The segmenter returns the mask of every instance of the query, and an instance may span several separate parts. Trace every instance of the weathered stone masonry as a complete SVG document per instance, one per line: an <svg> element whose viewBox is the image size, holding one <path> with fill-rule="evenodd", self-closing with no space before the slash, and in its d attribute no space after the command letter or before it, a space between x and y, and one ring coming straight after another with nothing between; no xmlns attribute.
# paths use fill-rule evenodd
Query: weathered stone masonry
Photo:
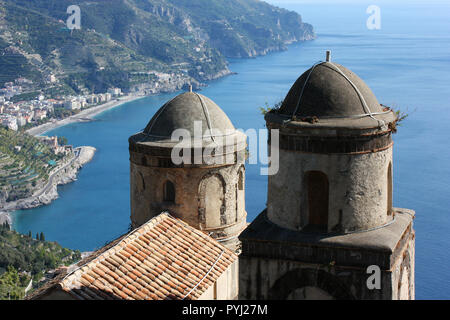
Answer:
<svg viewBox="0 0 450 320"><path fill-rule="evenodd" d="M294 84L279 110L270 111L265 117L267 129L279 129L279 170L274 176L269 176L267 209L258 216L241 235L242 251L240 258L240 299L414 299L414 246L415 236L412 224L415 212L405 209L393 208L392 129L397 119L392 110L380 105L373 93L361 79L344 67L328 61L317 65L304 73ZM377 266L380 270L380 288L370 289L367 284L369 266ZM269 135L269 146L273 143Z"/></svg>

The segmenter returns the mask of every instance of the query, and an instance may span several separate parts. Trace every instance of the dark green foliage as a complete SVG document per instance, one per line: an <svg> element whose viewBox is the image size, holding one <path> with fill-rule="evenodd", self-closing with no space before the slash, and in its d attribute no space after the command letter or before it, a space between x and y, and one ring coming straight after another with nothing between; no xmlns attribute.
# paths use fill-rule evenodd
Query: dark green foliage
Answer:
<svg viewBox="0 0 450 320"><path fill-rule="evenodd" d="M269 112L277 112L281 106L283 102L284 101L279 101L281 102L275 103L276 104L272 107L271 108L267 102L265 103L265 107L260 107L259 109L262 115L266 115Z"/></svg>
<svg viewBox="0 0 450 320"><path fill-rule="evenodd" d="M58 119L62 119L76 114L80 112L80 110L70 110L63 108L55 108L53 112L54 113L50 115L53 117L54 117Z"/></svg>
<svg viewBox="0 0 450 320"><path fill-rule="evenodd" d="M17 270L13 266L8 266L7 270L4 274L0 275L0 300L15 300L22 299L25 294L24 289L27 285L31 278L26 274L19 274Z"/></svg>
<svg viewBox="0 0 450 320"><path fill-rule="evenodd" d="M138 80L131 74L153 70L179 74L185 71L200 82L228 68L225 57L247 57L285 48L285 43L315 37L311 26L303 23L300 16L293 12L271 6L263 1L249 0L113 0L80 0L75 3L69 0L5 0L0 2L0 21L5 21L6 28L0 31L0 38L8 41L0 40L0 54L9 46L19 47L28 54L39 54L42 59L42 64L26 58L20 52L0 55L1 78L0 83L13 80L17 74L37 81L50 71L61 76L59 85L43 90L52 96L62 92L78 93L86 89L99 92L111 86L121 87L125 91ZM77 4L81 9L81 30L67 30L65 23L68 17L67 6ZM12 37L1 37L3 32L8 32Z"/></svg>
<svg viewBox="0 0 450 320"><path fill-rule="evenodd" d="M45 242L44 234L36 234L38 239L42 236L42 240L37 241L28 236L22 235L7 229L2 226L0 229L0 267L5 269L9 266L12 266L18 270L30 272L34 275L43 270L49 270L54 269L63 264L68 265L80 259L80 252L62 248L59 244L52 242Z"/></svg>
<svg viewBox="0 0 450 320"><path fill-rule="evenodd" d="M68 139L67 138L63 136L59 136L58 139L58 144L64 146L62 145L67 145L68 141Z"/></svg>
<svg viewBox="0 0 450 320"><path fill-rule="evenodd" d="M0 299L8 299L8 291L11 299L19 299L23 297L23 291L32 277L36 280L39 280L45 272L55 269L62 265L69 265L81 259L81 253L77 250L75 251L62 247L55 242L46 242L43 232L35 236L40 240L35 240L31 238L31 231L25 236L1 226L0 228L0 270L3 269L7 270L6 274L0 275Z"/></svg>
<svg viewBox="0 0 450 320"><path fill-rule="evenodd" d="M31 92L29 93L25 93L13 96L10 100L12 102L24 101L33 100L37 98L39 96L40 92Z"/></svg>
<svg viewBox="0 0 450 320"><path fill-rule="evenodd" d="M5 53L2 55L0 55L0 87L3 87L6 82L10 82L15 80L19 75L32 79L36 80L40 78L40 74L32 65L28 63L27 59L21 54L11 54Z"/></svg>
<svg viewBox="0 0 450 320"><path fill-rule="evenodd" d="M85 75L84 82L91 92L97 93L101 93L107 91L107 89L113 86L119 87L126 91L129 89L129 77L128 73L118 69L108 69L106 70L96 71L92 73Z"/></svg>

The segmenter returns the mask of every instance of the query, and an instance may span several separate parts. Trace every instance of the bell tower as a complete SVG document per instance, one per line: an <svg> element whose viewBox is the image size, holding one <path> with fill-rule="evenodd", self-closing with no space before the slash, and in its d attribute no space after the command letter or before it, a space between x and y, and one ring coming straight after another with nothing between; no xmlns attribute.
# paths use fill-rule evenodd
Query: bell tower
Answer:
<svg viewBox="0 0 450 320"><path fill-rule="evenodd" d="M165 211L194 227L205 232L232 250L239 251L241 247L237 237L246 225L245 196L245 165L246 136L235 128L225 113L210 99L191 90L177 96L162 106L156 113L143 131L134 135L129 138L130 159L131 219L133 229Z"/></svg>
<svg viewBox="0 0 450 320"><path fill-rule="evenodd" d="M240 260L240 293L242 299L414 299L414 248L413 211L392 207L392 181L393 177L392 154L393 145L392 136L397 119L393 111L381 105L368 86L352 71L332 61L328 51L326 61L314 65L299 77L292 87L280 108L266 114L265 118L268 130L279 130L279 171L268 178L268 196L267 207L240 236L243 248ZM274 143L269 134L269 144Z"/></svg>

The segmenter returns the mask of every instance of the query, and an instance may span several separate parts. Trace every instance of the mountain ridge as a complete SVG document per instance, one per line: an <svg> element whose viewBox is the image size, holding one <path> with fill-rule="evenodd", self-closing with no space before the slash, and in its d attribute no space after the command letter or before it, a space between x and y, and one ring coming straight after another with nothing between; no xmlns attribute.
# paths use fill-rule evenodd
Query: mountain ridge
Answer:
<svg viewBox="0 0 450 320"><path fill-rule="evenodd" d="M0 85L12 80L18 74L43 84L46 76L53 73L63 80L51 92L99 92L111 86L120 86L126 91L156 88L160 91L171 91L179 89L189 83L199 86L204 82L229 74L227 58L246 58L286 49L286 45L293 42L314 39L315 35L312 26L303 22L300 15L294 12L272 6L262 1L249 0L79 0L78 5L81 11L81 29L69 31L66 27L67 9L72 3L68 0L0 0L0 65L5 71L0 77ZM160 79L161 73L168 74L166 83Z"/></svg>

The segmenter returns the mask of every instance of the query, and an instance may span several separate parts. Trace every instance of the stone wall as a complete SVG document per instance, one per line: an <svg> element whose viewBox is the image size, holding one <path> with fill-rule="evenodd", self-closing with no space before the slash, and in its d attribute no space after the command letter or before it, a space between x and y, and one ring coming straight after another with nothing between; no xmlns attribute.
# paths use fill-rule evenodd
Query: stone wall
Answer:
<svg viewBox="0 0 450 320"><path fill-rule="evenodd" d="M413 225L414 212L407 209L393 208L393 214L395 218L393 223L375 230L350 234L317 234L283 228L269 221L264 210L241 235L242 252L239 258L240 268L240 299L308 299L312 298L355 299L414 299L414 240L415 236ZM370 289L367 284L369 277L375 274L367 268L375 266L379 267L381 288Z"/></svg>
<svg viewBox="0 0 450 320"><path fill-rule="evenodd" d="M239 184L244 185L245 173L243 159L232 165L212 167L178 168L153 167L136 164L132 161L130 167L131 217L132 227L136 228L163 211L167 211L174 216L181 219L193 227L208 232L216 239L225 243L236 243L238 234L246 227L245 194L244 189L239 190ZM175 202L164 202L164 184L169 180L175 185ZM241 176L242 182L238 181Z"/></svg>
<svg viewBox="0 0 450 320"><path fill-rule="evenodd" d="M415 300L415 234L414 232L410 235L409 235L403 246L402 250L397 259L392 269L393 274L392 289L392 299L397 300Z"/></svg>
<svg viewBox="0 0 450 320"><path fill-rule="evenodd" d="M382 225L392 220L392 216L388 214L388 190L392 190L388 188L388 168L392 161L392 147L382 151L362 154L317 154L280 150L280 168L277 174L269 177L268 188L268 216L271 221L289 229L300 230L309 224L308 187L305 181L307 172L317 171L324 173L329 181L328 232L335 231L343 232L359 230L365 230ZM284 187L289 184L289 188Z"/></svg>
<svg viewBox="0 0 450 320"><path fill-rule="evenodd" d="M381 290L368 290L366 283L369 276L364 268L348 268L330 265L310 264L286 260L265 259L252 257L244 257L239 257L240 265L240 299L247 300L260 300L313 299L341 299L345 300L362 299L391 299L391 285L392 273L388 271L381 271Z"/></svg>

